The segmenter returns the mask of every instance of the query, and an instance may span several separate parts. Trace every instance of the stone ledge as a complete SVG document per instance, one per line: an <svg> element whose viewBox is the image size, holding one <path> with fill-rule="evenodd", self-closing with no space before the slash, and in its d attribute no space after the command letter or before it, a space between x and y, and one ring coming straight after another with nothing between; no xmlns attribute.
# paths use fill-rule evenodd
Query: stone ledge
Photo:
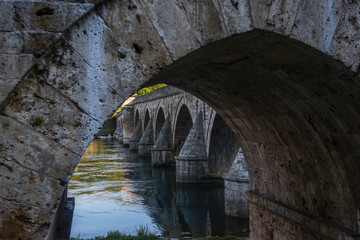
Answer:
<svg viewBox="0 0 360 240"><path fill-rule="evenodd" d="M267 209L273 212L278 215L286 218L290 220L295 222L300 225L318 233L320 233L327 237L335 239L354 240L360 240L360 234L352 231L336 224L325 220L321 218L313 216L309 213L294 208L288 205L254 192L246 192L245 198L250 202L248 203L258 205Z"/></svg>

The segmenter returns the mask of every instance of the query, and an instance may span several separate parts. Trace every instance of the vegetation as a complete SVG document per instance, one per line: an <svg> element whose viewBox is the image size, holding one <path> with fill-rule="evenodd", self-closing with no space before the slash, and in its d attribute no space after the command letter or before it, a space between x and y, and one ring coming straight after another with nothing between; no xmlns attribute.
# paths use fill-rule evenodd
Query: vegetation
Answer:
<svg viewBox="0 0 360 240"><path fill-rule="evenodd" d="M37 126L41 125L44 121L44 119L43 118L38 116L39 117L36 117L33 123L33 126Z"/></svg>
<svg viewBox="0 0 360 240"><path fill-rule="evenodd" d="M143 88L141 89L137 92L138 96L141 96L149 93L156 90L161 88L165 86L165 84L156 84L158 85L154 85L149 87Z"/></svg>
<svg viewBox="0 0 360 240"><path fill-rule="evenodd" d="M136 228L137 236L135 236L127 234L122 233L118 231L112 231L108 232L107 236L103 237L97 237L89 239L84 239L79 237L75 238L71 238L71 240L161 240L166 239L168 238L163 238L156 235L150 232L147 226L141 226L138 228ZM195 238L195 240L245 240L248 238L240 238L235 236L231 236L221 237L216 236L214 237L209 237Z"/></svg>
<svg viewBox="0 0 360 240"><path fill-rule="evenodd" d="M161 88L165 86L165 84L158 84L156 85L155 85L148 87L140 89L140 90L133 95L137 96L140 96L145 95L151 92ZM114 114L113 114L111 118L116 117L117 114L121 111L121 107L119 107Z"/></svg>

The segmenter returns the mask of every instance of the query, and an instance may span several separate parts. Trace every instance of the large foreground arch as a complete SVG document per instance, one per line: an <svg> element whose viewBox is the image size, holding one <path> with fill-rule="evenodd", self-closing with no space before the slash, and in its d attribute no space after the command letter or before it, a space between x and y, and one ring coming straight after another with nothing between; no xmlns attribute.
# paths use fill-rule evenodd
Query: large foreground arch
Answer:
<svg viewBox="0 0 360 240"><path fill-rule="evenodd" d="M360 87L358 73L359 61L359 6L356 0L351 3L327 1L294 1L261 3L257 1L160 1L108 1L99 5L65 31L61 38L40 57L33 60L36 64L19 79L5 67L1 67L0 152L0 180L2 188L0 195L0 238L42 239L48 235L53 215L66 184L77 162L99 127L121 102L142 85L163 82L185 90L205 101L219 113L236 134L248 162L251 190L249 194L251 225L251 239L346 239L355 239L359 233L358 215L360 204L359 150L360 146ZM15 59L20 64L28 59L21 58L22 52L5 51L11 47L3 43L1 59ZM8 8L1 8L4 17L8 15Z"/></svg>

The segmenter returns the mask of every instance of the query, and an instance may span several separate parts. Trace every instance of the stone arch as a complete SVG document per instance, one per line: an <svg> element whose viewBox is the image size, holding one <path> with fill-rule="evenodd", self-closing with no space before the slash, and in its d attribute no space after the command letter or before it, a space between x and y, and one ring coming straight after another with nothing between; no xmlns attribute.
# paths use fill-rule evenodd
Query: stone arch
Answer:
<svg viewBox="0 0 360 240"><path fill-rule="evenodd" d="M149 108L148 110L147 108L145 113L144 120L144 124L143 129L145 129L150 120Z"/></svg>
<svg viewBox="0 0 360 240"><path fill-rule="evenodd" d="M229 128L225 121L217 114L216 114L211 132L208 159L208 167L209 173L214 174L222 175L228 172L238 152L240 146L233 131Z"/></svg>
<svg viewBox="0 0 360 240"><path fill-rule="evenodd" d="M139 115L139 111L140 110L136 109L135 118L135 126L136 126L140 119Z"/></svg>
<svg viewBox="0 0 360 240"><path fill-rule="evenodd" d="M155 4L149 2L136 5L121 1L105 1L71 26L61 38L49 48L31 69L25 68L35 62L33 55L17 57L17 49L6 49L13 53L6 56L11 69L1 68L1 152L2 180L6 189L1 199L3 238L44 238L61 194L78 160L101 124L123 100L133 93L162 67L168 66L147 84L162 82L185 90L202 99L215 109L234 131L248 161L251 189L249 194L252 229L251 239L261 239L276 235L286 239L288 235L306 239L324 238L331 239L344 236L344 232L354 236L358 233L357 212L360 207L360 185L358 157L359 141L359 86L358 7L357 2L311 1L264 2L254 1L188 2L181 8L174 1L160 1ZM27 185L28 177L34 175L39 191L33 196L33 188ZM268 224L270 218L285 222L288 228ZM23 219L32 219L34 226L14 217L17 212L22 212ZM25 67L18 72L27 74L13 74L16 67ZM14 192L11 187L19 181L25 184L13 186L19 191ZM7 4L1 11L11 15ZM39 27L34 20L33 28ZM30 210L22 206L33 206Z"/></svg>
<svg viewBox="0 0 360 240"><path fill-rule="evenodd" d="M174 145L173 143L174 151L173 149L174 156L177 156L180 152L182 147L193 124L193 120L190 112L188 107L184 104L179 108L179 112L176 118L176 121L174 127Z"/></svg>
<svg viewBox="0 0 360 240"><path fill-rule="evenodd" d="M157 112L157 114L155 124L155 140L156 140L158 135L160 132L162 127L165 122L165 115L162 107L160 107Z"/></svg>

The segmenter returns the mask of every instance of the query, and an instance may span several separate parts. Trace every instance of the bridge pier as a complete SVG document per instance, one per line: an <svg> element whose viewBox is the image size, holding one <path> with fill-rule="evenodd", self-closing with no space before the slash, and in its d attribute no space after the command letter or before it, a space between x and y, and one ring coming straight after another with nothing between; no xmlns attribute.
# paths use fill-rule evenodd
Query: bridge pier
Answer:
<svg viewBox="0 0 360 240"><path fill-rule="evenodd" d="M138 149L138 144L142 136L142 124L140 119L136 126L131 138L129 142L130 144L129 149L132 151L137 151Z"/></svg>
<svg viewBox="0 0 360 240"><path fill-rule="evenodd" d="M228 174L224 175L225 197L225 213L228 215L243 218L249 218L249 206L248 202L245 197L245 193L249 190L249 179L246 162L243 154L241 148L240 148L238 153L236 157Z"/></svg>
<svg viewBox="0 0 360 240"><path fill-rule="evenodd" d="M119 143L123 143L123 128L122 119L118 117L117 118L117 127L115 131L113 137L114 135L114 137Z"/></svg>
<svg viewBox="0 0 360 240"><path fill-rule="evenodd" d="M152 117L147 125L142 137L139 142L138 145L138 155L141 156L151 156L151 148L153 147L154 143L154 135L153 124L153 120Z"/></svg>
<svg viewBox="0 0 360 240"><path fill-rule="evenodd" d="M203 122L203 116L201 110L196 118L196 119L194 124L191 129L181 150L179 156L175 157L176 161L176 182L200 182L202 176L208 173L207 160L207 154L206 149L204 129Z"/></svg>
<svg viewBox="0 0 360 240"><path fill-rule="evenodd" d="M122 119L122 130L123 135L121 141L120 139L120 143L122 141L124 146L127 147L130 145L130 140L131 136L134 131L134 106L129 104L123 107L122 106L122 111L120 112Z"/></svg>
<svg viewBox="0 0 360 240"><path fill-rule="evenodd" d="M173 154L172 136L171 129L170 117L169 115L166 119L164 124L161 130L153 148L152 147L151 152L152 166L166 166L170 165L174 162L173 159L174 159Z"/></svg>

